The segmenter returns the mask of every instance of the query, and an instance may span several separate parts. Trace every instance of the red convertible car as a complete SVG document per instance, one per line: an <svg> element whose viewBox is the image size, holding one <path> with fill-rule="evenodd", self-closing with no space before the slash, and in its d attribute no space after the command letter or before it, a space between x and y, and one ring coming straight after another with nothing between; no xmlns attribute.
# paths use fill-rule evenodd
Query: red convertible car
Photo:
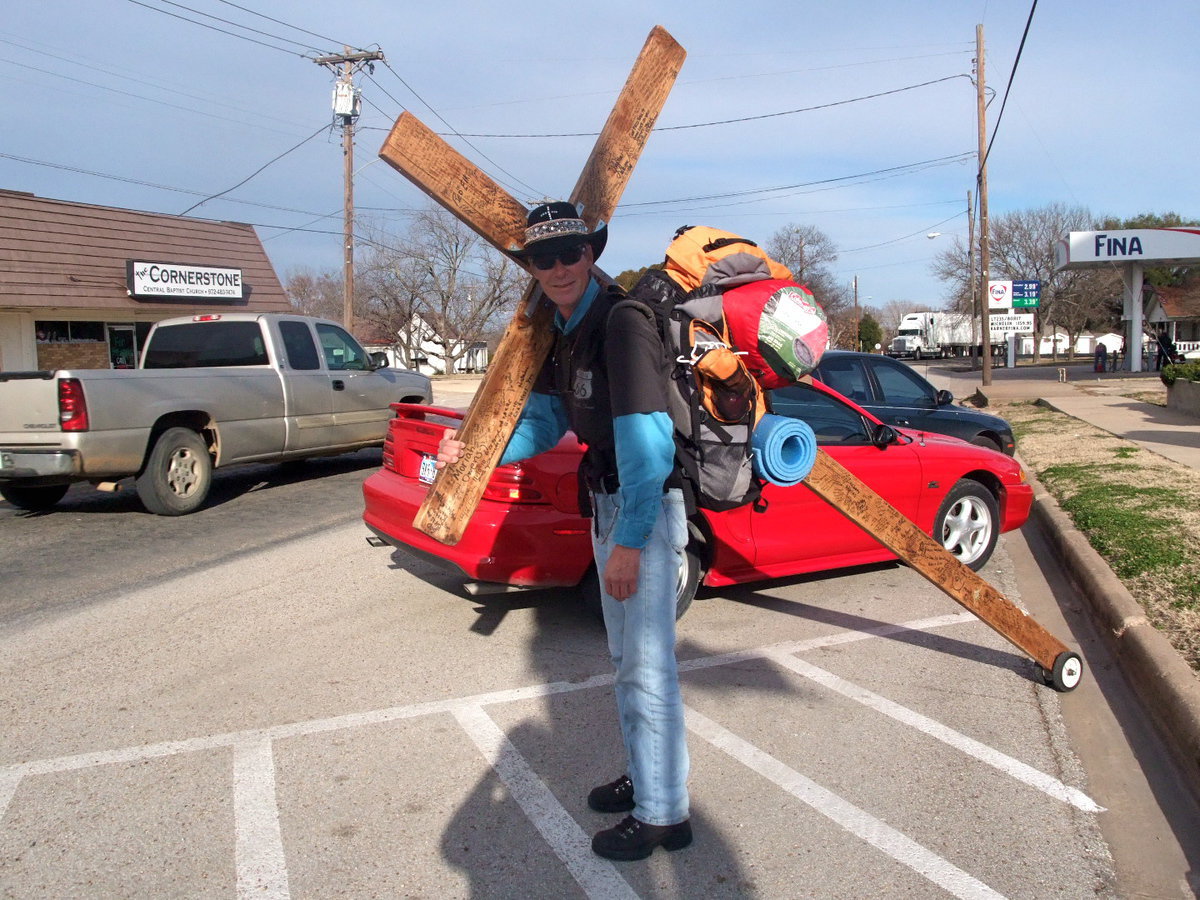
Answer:
<svg viewBox="0 0 1200 900"><path fill-rule="evenodd" d="M599 608L599 588L592 561L588 521L579 516L576 473L581 447L570 434L552 450L525 462L494 469L479 507L458 543L449 547L412 528L413 519L436 473L432 460L446 426L455 427L462 413L434 407L395 403L396 416L385 439L382 468L364 481L364 523L388 544L462 573L477 591L504 586L547 588L581 585L587 605ZM989 560L1000 533L1021 527L1029 515L1033 493L1018 462L1003 454L939 434L898 429L884 423L821 383L796 384L770 393L774 413L801 418L813 428L819 446L970 567L977 570ZM678 613L685 611L699 585L720 586L893 560L892 553L802 483L792 487L765 486L765 512L748 506L725 512L699 511L691 521L692 538L679 582Z"/></svg>

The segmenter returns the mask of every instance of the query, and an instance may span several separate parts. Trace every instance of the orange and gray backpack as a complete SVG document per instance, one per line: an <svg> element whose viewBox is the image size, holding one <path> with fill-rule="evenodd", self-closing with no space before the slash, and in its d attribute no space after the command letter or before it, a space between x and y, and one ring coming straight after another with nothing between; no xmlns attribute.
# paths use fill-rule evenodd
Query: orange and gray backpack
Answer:
<svg viewBox="0 0 1200 900"><path fill-rule="evenodd" d="M764 390L790 384L812 371L828 338L825 315L808 290L792 281L790 270L773 260L753 242L730 233L707 227L681 228L668 248L662 268L649 269L620 304L635 307L657 325L669 363L674 390L668 392L675 435L676 455L690 506L721 511L752 503L759 509L762 481L754 475L752 440L755 428L766 411Z"/></svg>

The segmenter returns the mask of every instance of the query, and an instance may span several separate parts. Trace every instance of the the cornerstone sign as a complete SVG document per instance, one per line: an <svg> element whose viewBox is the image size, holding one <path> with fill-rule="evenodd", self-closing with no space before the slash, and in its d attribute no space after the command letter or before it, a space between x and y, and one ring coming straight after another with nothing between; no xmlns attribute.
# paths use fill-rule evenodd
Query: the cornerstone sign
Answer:
<svg viewBox="0 0 1200 900"><path fill-rule="evenodd" d="M1193 264L1200 256L1200 228L1152 228L1102 231L1071 232L1057 243L1056 250L1056 269L1105 266L1117 263L1145 263L1150 265Z"/></svg>
<svg viewBox="0 0 1200 900"><path fill-rule="evenodd" d="M141 300L170 299L194 299L234 301L247 299L249 292L241 269L178 263L128 260L126 266L128 291L131 297Z"/></svg>

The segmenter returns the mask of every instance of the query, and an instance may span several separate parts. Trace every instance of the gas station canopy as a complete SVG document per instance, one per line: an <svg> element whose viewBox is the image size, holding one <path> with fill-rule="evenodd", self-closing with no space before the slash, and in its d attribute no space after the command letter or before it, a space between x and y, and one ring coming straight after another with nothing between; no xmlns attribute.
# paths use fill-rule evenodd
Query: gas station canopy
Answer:
<svg viewBox="0 0 1200 900"><path fill-rule="evenodd" d="M1113 267L1121 272L1125 288L1124 309L1130 324L1127 347L1140 346L1143 333L1144 310L1142 293L1144 268L1168 265L1200 265L1200 229L1182 227L1099 231L1069 232L1055 247L1055 270ZM1130 355L1131 371L1141 371L1141 352Z"/></svg>

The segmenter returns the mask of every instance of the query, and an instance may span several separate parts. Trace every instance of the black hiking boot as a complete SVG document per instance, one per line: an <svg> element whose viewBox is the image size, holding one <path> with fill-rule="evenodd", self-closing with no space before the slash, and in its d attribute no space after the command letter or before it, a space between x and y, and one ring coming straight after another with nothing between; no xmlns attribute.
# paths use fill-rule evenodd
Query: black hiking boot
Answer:
<svg viewBox="0 0 1200 900"><path fill-rule="evenodd" d="M592 840L592 849L598 855L612 860L628 861L644 859L651 855L655 847L662 846L667 852L682 849L691 844L693 838L689 820L666 826L657 826L644 823L632 816L628 816L614 827L597 833Z"/></svg>
<svg viewBox="0 0 1200 900"><path fill-rule="evenodd" d="M588 794L588 806L595 811L605 813L630 812L635 808L634 796L634 787L628 775L624 775L610 783L595 788Z"/></svg>

